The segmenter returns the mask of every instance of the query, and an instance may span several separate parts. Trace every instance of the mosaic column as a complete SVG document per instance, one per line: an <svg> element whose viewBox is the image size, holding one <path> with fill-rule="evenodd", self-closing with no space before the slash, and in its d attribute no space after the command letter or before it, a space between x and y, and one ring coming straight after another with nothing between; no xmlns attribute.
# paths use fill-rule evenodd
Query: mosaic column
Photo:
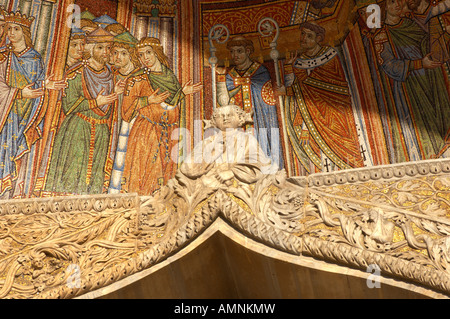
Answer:
<svg viewBox="0 0 450 319"><path fill-rule="evenodd" d="M148 35L148 17L146 16L137 16L136 19L136 28L135 35L136 39L140 40Z"/></svg>
<svg viewBox="0 0 450 319"><path fill-rule="evenodd" d="M32 5L32 0L24 0L20 2L20 11L21 13L27 15L25 16L29 16L31 11Z"/></svg>
<svg viewBox="0 0 450 319"><path fill-rule="evenodd" d="M53 11L53 7L54 3L47 1L43 1L41 6L38 23L39 23L35 41L35 48L42 56L46 56L45 55L48 43L49 32L51 27L51 20Z"/></svg>
<svg viewBox="0 0 450 319"><path fill-rule="evenodd" d="M160 17L160 40L163 47L165 53L168 58L169 62L170 65L173 66L173 32L174 28L173 23L173 17L169 17L165 16L167 17Z"/></svg>
<svg viewBox="0 0 450 319"><path fill-rule="evenodd" d="M168 58L170 66L173 66L173 54L174 20L176 8L175 0L160 0L157 6L159 11L160 23L160 33L159 37L165 53Z"/></svg>

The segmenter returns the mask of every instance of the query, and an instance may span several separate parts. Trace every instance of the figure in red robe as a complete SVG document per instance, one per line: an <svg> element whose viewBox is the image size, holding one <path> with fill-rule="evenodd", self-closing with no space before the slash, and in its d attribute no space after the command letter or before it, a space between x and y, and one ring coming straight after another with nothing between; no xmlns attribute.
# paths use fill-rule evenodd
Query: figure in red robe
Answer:
<svg viewBox="0 0 450 319"><path fill-rule="evenodd" d="M317 24L306 22L300 26L301 33L300 42L302 52L290 59L285 66L285 81L286 89L281 92L286 95L286 122L289 138L296 157L294 172L298 175L304 175L319 172L328 172L336 170L363 167L364 163L359 142L348 84L345 73L337 53L333 48L321 45L325 35L325 30Z"/></svg>

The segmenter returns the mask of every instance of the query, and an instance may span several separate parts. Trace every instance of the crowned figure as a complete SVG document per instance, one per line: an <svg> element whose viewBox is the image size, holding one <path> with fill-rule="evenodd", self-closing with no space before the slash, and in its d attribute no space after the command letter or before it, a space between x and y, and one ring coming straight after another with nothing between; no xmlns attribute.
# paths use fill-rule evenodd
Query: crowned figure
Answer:
<svg viewBox="0 0 450 319"><path fill-rule="evenodd" d="M34 19L18 12L4 13L4 29L6 36L9 41L8 45L0 48L0 179L0 194L3 199L24 197L30 195L33 182L34 170L34 162L37 152L36 144L42 133L42 118L38 116L40 110L42 106L44 93L43 86L45 74L41 56L33 47L30 28Z"/></svg>

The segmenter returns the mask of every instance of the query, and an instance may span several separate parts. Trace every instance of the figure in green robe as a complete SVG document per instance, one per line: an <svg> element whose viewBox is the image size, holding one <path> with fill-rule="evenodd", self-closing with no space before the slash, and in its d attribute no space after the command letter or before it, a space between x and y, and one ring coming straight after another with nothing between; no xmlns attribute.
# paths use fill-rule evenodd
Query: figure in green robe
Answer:
<svg viewBox="0 0 450 319"><path fill-rule="evenodd" d="M381 109L382 118L385 123L385 134L390 150L391 162L396 162L424 160L442 156L449 146L450 128L450 114L449 110L450 100L449 94L441 67L442 63L431 60L429 34L414 20L402 15L401 2L397 0L386 2L386 19L384 27L378 32L374 39L374 46L376 50L376 57L381 70L380 80L385 96Z"/></svg>
<svg viewBox="0 0 450 319"><path fill-rule="evenodd" d="M108 185L113 162L112 137L117 129L117 100L120 89L120 83L114 83L113 73L107 63L109 59L110 48L113 37L101 28L89 33L87 49L92 55L89 59L74 66L69 69L66 76L67 88L61 102L61 107L65 117L56 135L48 171L45 190L54 194L97 194L105 192Z"/></svg>

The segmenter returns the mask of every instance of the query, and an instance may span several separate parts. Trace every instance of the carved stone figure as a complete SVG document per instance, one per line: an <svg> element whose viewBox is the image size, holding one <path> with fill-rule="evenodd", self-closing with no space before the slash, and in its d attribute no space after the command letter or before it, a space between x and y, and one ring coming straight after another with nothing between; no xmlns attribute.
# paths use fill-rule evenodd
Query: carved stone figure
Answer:
<svg viewBox="0 0 450 319"><path fill-rule="evenodd" d="M262 150L253 134L247 133L240 129L247 123L252 121L251 114L245 113L242 109L235 105L228 105L223 107L216 109L209 124L216 129L216 133L207 138L197 145L181 166L180 170L182 174L192 179L200 178L205 186L213 188L218 188L222 186L231 186L234 177L241 182L248 184L254 183L263 176L261 174L270 174L278 171L278 166L272 163Z"/></svg>
<svg viewBox="0 0 450 319"><path fill-rule="evenodd" d="M395 224L390 221L385 219L382 209L375 208L370 210L364 214L363 219L362 217L363 224L361 225L362 231L372 239L378 242L383 244L392 242L394 235L394 230Z"/></svg>
<svg viewBox="0 0 450 319"><path fill-rule="evenodd" d="M218 101L221 106L232 104L237 105L246 112L252 112L253 118L252 125L247 126L247 129L251 127L255 128L255 135L261 147L269 158L281 168L284 167L282 150L279 131L280 127L277 108L273 92L271 75L267 68L259 62L254 61L251 57L255 49L252 41L241 36L237 36L227 43L227 47L234 65L231 69L223 68L218 68L218 83L217 87Z"/></svg>

